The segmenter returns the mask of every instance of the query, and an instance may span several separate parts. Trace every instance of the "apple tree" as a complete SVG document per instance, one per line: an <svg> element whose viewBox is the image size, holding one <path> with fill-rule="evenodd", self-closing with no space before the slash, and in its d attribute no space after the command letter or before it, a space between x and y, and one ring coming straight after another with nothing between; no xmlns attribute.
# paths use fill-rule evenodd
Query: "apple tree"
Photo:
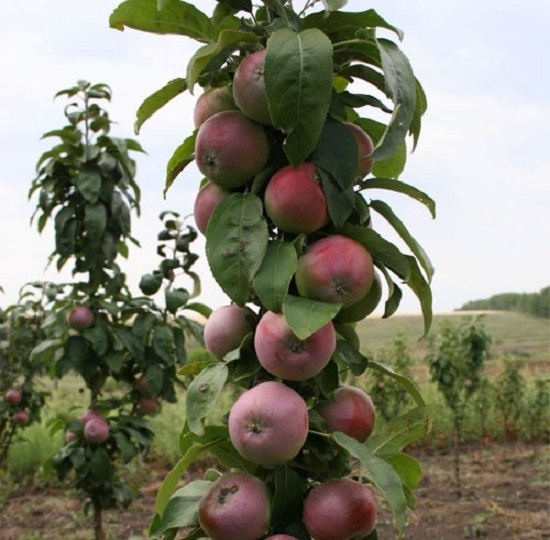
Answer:
<svg viewBox="0 0 550 540"><path fill-rule="evenodd" d="M174 538L181 527L188 531L186 538L249 539L276 537L320 540L376 537L376 498L385 497L393 511L398 532L404 532L406 507L413 507L422 467L404 449L429 429L429 410L413 380L362 354L355 325L370 315L383 298L383 317L392 316L400 305L403 284L411 289L420 302L426 334L433 318L430 282L434 270L427 255L389 203L375 193L400 193L422 203L435 218L435 203L427 194L401 180L409 147L416 148L426 107L425 93L400 45L404 33L372 9L359 12L344 11L346 1L306 1L300 9L283 0L265 0L254 6L250 0L219 0L211 15L182 0L125 0L112 11L109 24L114 28L177 35L199 42L183 76L176 77L145 100L137 112L136 131L157 111L185 91L197 96L193 132L186 134L168 162L165 193L191 162L205 178L198 184L194 209L198 229L205 235L207 260L212 274L228 298L227 305L213 311L205 327L205 342L213 357L180 370L193 377L186 394L186 418L180 438L182 457L160 487L149 534L154 537ZM410 394L416 406L371 434L372 407L364 395L342 390L350 379L368 370L380 371L398 381ZM189 465L207 452L217 457L224 472L214 471L178 489L179 481ZM397 241L391 241L375 229L374 217L384 219L395 230ZM226 408L218 398L229 387L236 397ZM214 423L212 413L221 414L224 420Z"/></svg>

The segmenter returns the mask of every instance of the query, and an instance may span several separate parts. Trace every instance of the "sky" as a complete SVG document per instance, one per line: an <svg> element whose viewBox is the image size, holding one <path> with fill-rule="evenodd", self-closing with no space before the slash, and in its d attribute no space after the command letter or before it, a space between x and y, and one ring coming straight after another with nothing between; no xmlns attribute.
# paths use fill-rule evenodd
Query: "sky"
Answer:
<svg viewBox="0 0 550 540"><path fill-rule="evenodd" d="M402 195L389 196L385 191L375 195L389 203L430 257L436 270L432 283L433 309L436 313L454 310L468 301L506 292L535 292L550 284L550 89L549 33L550 4L539 0L510 3L499 0L462 0L458 2L427 0L350 0L345 10L356 11L372 8L406 34L399 46L408 57L428 97L428 111L424 117L419 143L400 179L428 193L437 203L437 218L433 220L424 206ZM74 85L78 79L109 84L114 94L110 104L104 104L115 123L111 135L138 139L147 154L137 155L137 181L142 190L142 216L133 218L133 236L140 240L141 249L132 247L129 260L120 263L134 292L141 276L157 268L160 261L156 254L156 236L161 229L160 212L170 210L177 212L192 225L192 207L201 177L194 164L186 168L163 198L166 164L174 149L193 131L192 112L197 95L184 94L171 102L144 124L138 136L133 132L136 111L143 100L170 80L185 76L187 63L200 44L183 36L162 36L126 29L123 33L108 27L109 14L120 3L115 0L23 0L0 3L0 73L0 286L0 307L17 302L20 287L31 281L63 281L69 277L45 266L55 243L52 228L40 234L29 222L37 201L27 197L39 156L51 146L53 139L40 140L43 132L64 126L63 109L67 102L53 97L57 91ZM211 277L201 239L193 247L200 257L195 269L202 275L202 293L198 299L214 308L230 302ZM400 313L420 313L420 304L405 285ZM209 15L216 3L212 0L198 0L193 4ZM399 244L380 218L374 221L374 228Z"/></svg>

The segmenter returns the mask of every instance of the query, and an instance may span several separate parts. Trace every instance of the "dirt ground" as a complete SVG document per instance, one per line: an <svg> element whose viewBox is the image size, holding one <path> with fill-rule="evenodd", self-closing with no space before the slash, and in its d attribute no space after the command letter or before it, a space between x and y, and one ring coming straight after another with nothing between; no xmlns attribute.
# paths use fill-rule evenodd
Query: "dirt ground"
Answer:
<svg viewBox="0 0 550 540"><path fill-rule="evenodd" d="M519 444L491 445L464 447L461 458L462 498L457 498L454 481L454 463L452 454L440 451L415 450L411 452L423 464L424 474L422 482L416 493L417 508L409 513L405 540L453 540L473 538L519 540L550 539L550 447ZM90 519L83 516L81 503L57 488L47 487L41 489L28 487L14 489L5 500L0 502L0 540L56 540L64 538L89 540L93 538ZM129 510L105 513L105 527L108 539L127 540L142 540L151 515L156 491L167 470L160 467L150 468L141 479L140 495ZM396 536L390 511L381 504L377 528L379 540L393 540Z"/></svg>

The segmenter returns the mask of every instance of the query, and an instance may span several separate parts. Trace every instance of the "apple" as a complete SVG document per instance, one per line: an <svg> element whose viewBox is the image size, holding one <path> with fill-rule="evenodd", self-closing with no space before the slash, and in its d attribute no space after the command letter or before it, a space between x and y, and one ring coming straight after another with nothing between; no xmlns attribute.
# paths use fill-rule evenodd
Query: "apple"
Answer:
<svg viewBox="0 0 550 540"><path fill-rule="evenodd" d="M235 72L232 84L234 101L239 108L246 116L259 123L267 125L272 125L264 78L263 74L266 50L262 49L251 53L242 59Z"/></svg>
<svg viewBox="0 0 550 540"><path fill-rule="evenodd" d="M161 407L160 403L157 399L149 397L142 396L139 401L138 406L139 410L144 414L154 414L159 412Z"/></svg>
<svg viewBox="0 0 550 540"><path fill-rule="evenodd" d="M194 215L195 223L199 231L204 235L206 235L207 225L211 215L219 203L231 193L229 191L224 189L212 182L207 182L199 190L195 199L194 206Z"/></svg>
<svg viewBox="0 0 550 540"><path fill-rule="evenodd" d="M313 488L309 493L304 501L303 522L310 535L317 540L350 540L367 536L374 530L377 512L376 501L370 488L366 485L350 478L336 478L327 481Z"/></svg>
<svg viewBox="0 0 550 540"><path fill-rule="evenodd" d="M304 254L299 257L295 280L298 291L301 296L317 300L328 302L342 303L343 308L360 301L367 293L371 287L374 279L374 268L371 254L358 242L348 237L341 235L332 235L320 239L311 244Z"/></svg>
<svg viewBox="0 0 550 540"><path fill-rule="evenodd" d="M20 425L26 425L30 423L30 416L28 412L24 410L19 410L12 415L12 419L13 423Z"/></svg>
<svg viewBox="0 0 550 540"><path fill-rule="evenodd" d="M104 418L100 417L90 418L85 424L84 427L84 438L89 442L95 444L100 444L104 442L108 439L110 431L109 424Z"/></svg>
<svg viewBox="0 0 550 540"><path fill-rule="evenodd" d="M209 89L199 96L195 104L193 113L194 125L197 130L208 118L215 114L227 110L238 110L233 97L233 93L230 86L223 86Z"/></svg>
<svg viewBox="0 0 550 540"><path fill-rule="evenodd" d="M341 309L337 315L337 319L339 322L348 323L357 322L363 320L374 311L380 302L382 295L382 283L379 275L375 270L373 282L370 289L364 297L356 303Z"/></svg>
<svg viewBox="0 0 550 540"><path fill-rule="evenodd" d="M270 506L271 498L266 485L260 478L244 472L230 472L222 475L214 482L204 497L199 501L198 510L198 519L201 527L211 540L256 540L264 536L270 526L271 514Z"/></svg>
<svg viewBox="0 0 550 540"><path fill-rule="evenodd" d="M329 219L325 194L320 184L318 171L315 165L311 163L302 163L296 167L286 166L278 170L269 181L266 188L264 200L266 212L276 227L285 232L297 234L303 233L308 234L317 230L327 224Z"/></svg>
<svg viewBox="0 0 550 540"><path fill-rule="evenodd" d="M362 179L371 172L374 162L370 157L374 150L374 145L370 136L359 126L350 122L345 122L344 124L350 131L354 137L358 148L358 156L357 179Z"/></svg>
<svg viewBox="0 0 550 540"><path fill-rule="evenodd" d="M75 432L67 430L65 433L65 439L66 443L70 444L70 443L75 441L77 440L77 436Z"/></svg>
<svg viewBox="0 0 550 540"><path fill-rule="evenodd" d="M299 339L292 331L288 325L283 314L268 311L262 317L257 326L254 337L254 346L259 361L266 371L275 376L292 381L303 381L319 374L329 362L336 347L336 333L333 323L329 322L304 340Z"/></svg>
<svg viewBox="0 0 550 540"><path fill-rule="evenodd" d="M80 416L79 421L84 425L86 425L88 421L98 418L103 419L103 418L100 412L95 409L88 409Z"/></svg>
<svg viewBox="0 0 550 540"><path fill-rule="evenodd" d="M11 389L7 390L4 396L6 402L7 402L12 405L18 405L21 403L22 399L22 394L21 390L17 389Z"/></svg>
<svg viewBox="0 0 550 540"><path fill-rule="evenodd" d="M238 348L246 335L253 331L256 320L256 314L249 308L231 304L232 305L222 306L216 309L211 313L204 326L204 340L205 348L216 358L221 359L228 353Z"/></svg>
<svg viewBox="0 0 550 540"><path fill-rule="evenodd" d="M263 127L249 119L239 111L223 111L213 115L202 124L197 133L195 144L195 158L198 169L210 180L225 189L232 189L242 187L266 166L269 156L270 149L267 137Z"/></svg>
<svg viewBox="0 0 550 540"><path fill-rule="evenodd" d="M338 388L334 391L332 400L322 403L319 408L319 411L326 423L328 428L331 432L340 431L362 443L366 440L373 430L375 421L375 408L369 395L359 388L345 385Z"/></svg>
<svg viewBox="0 0 550 540"><path fill-rule="evenodd" d="M147 378L145 374L141 374L135 381L135 387L141 396L149 396L148 383L148 382Z"/></svg>
<svg viewBox="0 0 550 540"><path fill-rule="evenodd" d="M294 390L279 381L265 381L254 386L240 395L231 407L228 419L228 429L231 442L240 455L253 463L269 468L286 462L297 456L305 442L309 427L307 406L303 398Z"/></svg>
<svg viewBox="0 0 550 540"><path fill-rule="evenodd" d="M94 315L92 311L87 306L83 305L77 305L70 311L67 317L67 322L70 328L77 330L84 330L88 328L93 325L94 319Z"/></svg>

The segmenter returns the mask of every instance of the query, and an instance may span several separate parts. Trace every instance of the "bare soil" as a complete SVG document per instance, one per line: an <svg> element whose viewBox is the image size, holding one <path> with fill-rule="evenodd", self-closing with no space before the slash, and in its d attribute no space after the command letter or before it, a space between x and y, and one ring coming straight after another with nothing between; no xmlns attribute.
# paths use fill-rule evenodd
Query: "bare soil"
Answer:
<svg viewBox="0 0 550 540"><path fill-rule="evenodd" d="M439 450L414 449L410 452L423 464L424 475L420 487L416 490L417 502L415 510L409 512L405 540L460 540L472 538L521 540L550 539L550 445L490 444L463 447L461 456L462 497L457 497L454 479L454 458L452 453ZM91 516L85 517L82 511L83 505L69 493L58 487L44 487L28 486L13 489L0 504L0 540L24 540L93 539ZM141 540L146 538L146 529L153 512L155 493L168 469L158 464L148 463L140 474L140 495L128 510L106 512L104 518L107 539L128 540ZM378 536L381 540L394 539L396 535L390 510L380 501Z"/></svg>

